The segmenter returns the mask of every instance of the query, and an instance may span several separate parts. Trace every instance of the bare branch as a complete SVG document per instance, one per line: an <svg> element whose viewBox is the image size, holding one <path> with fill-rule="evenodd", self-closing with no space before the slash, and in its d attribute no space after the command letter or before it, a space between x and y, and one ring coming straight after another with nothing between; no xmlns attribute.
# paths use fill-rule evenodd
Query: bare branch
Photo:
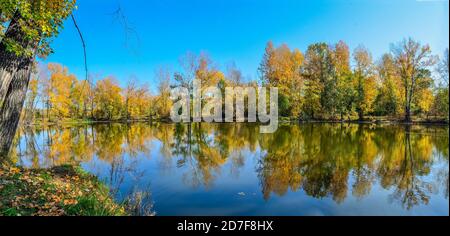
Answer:
<svg viewBox="0 0 450 236"><path fill-rule="evenodd" d="M136 54L137 56L138 52L138 49L140 44L140 40L139 36L137 32L129 21L124 12L121 6L119 5L117 9L111 15L115 18L113 19L119 23L119 24L123 29L125 36L125 47L132 51L132 53ZM137 44L135 48L132 48L132 46L130 42L134 36L135 39Z"/></svg>
<svg viewBox="0 0 450 236"><path fill-rule="evenodd" d="M76 28L80 37L80 41L81 40L84 52L84 56L85 70L85 80L88 81L88 71L87 60L86 45L82 34L80 29L79 28L75 18L72 13L71 15L72 20L74 24L74 25Z"/></svg>

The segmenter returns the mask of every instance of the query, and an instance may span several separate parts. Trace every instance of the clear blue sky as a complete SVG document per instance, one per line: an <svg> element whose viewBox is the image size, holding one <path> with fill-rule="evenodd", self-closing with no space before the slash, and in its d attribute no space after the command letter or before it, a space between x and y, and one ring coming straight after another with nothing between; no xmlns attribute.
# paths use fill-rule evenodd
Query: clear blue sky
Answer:
<svg viewBox="0 0 450 236"><path fill-rule="evenodd" d="M353 50L358 44L363 44L370 49L375 58L388 51L391 43L397 42L406 37L412 37L420 42L430 44L434 53L441 55L449 43L449 23L448 0L313 0L307 1L293 0L133 0L78 0L78 9L75 14L87 44L89 69L91 73L103 76L114 75L123 83L129 76L135 76L142 82L152 84L154 80L154 70L160 66L170 66L176 70L179 57L188 51L195 52L206 51L218 65L223 68L233 60L245 75L256 79L257 69L266 44L270 39L276 44L286 43L292 48L298 48L304 52L309 44L316 42L334 43L343 39ZM47 58L46 62L57 62L68 66L70 71L83 78L83 56L80 41L72 22L68 20L60 35L55 39L53 46L55 53ZM119 22L112 15L119 5L138 35L132 34L128 41L128 47L125 46L126 39L124 31Z"/></svg>

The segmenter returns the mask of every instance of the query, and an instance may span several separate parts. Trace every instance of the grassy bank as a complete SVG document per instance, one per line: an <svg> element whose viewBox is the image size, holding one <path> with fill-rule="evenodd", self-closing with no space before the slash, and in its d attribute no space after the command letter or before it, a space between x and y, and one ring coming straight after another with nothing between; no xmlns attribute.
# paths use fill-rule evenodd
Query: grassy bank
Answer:
<svg viewBox="0 0 450 236"><path fill-rule="evenodd" d="M114 202L109 193L108 188L95 177L86 173L78 167L66 166L57 167L46 170L28 170L15 167L3 166L0 169L0 215L7 216L118 216L127 215L124 207Z"/></svg>

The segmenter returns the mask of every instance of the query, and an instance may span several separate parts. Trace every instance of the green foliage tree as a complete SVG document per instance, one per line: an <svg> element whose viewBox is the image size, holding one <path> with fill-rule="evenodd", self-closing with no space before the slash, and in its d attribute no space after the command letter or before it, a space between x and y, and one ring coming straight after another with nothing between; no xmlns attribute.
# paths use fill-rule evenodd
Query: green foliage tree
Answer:
<svg viewBox="0 0 450 236"><path fill-rule="evenodd" d="M305 55L305 60L303 72L306 81L305 96L305 114L312 119L318 118L327 119L326 115L333 118L336 114L337 94L337 80L335 76L335 69L333 63L333 59L332 52L327 44L323 43L317 43L309 46Z"/></svg>

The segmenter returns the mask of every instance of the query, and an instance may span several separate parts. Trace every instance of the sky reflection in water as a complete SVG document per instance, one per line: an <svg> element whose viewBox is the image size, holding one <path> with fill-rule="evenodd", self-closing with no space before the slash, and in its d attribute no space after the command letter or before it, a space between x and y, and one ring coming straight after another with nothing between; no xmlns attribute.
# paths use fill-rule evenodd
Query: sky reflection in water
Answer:
<svg viewBox="0 0 450 236"><path fill-rule="evenodd" d="M406 126L339 124L316 124L282 125L275 134L259 134L259 125L247 124L144 124L103 124L91 126L75 126L39 129L23 129L16 141L16 147L10 156L17 164L31 168L55 166L65 164L78 164L107 183L118 200L124 200L131 194L144 192L151 194L144 200L152 205L157 215L449 215L449 145L449 126Z"/></svg>

